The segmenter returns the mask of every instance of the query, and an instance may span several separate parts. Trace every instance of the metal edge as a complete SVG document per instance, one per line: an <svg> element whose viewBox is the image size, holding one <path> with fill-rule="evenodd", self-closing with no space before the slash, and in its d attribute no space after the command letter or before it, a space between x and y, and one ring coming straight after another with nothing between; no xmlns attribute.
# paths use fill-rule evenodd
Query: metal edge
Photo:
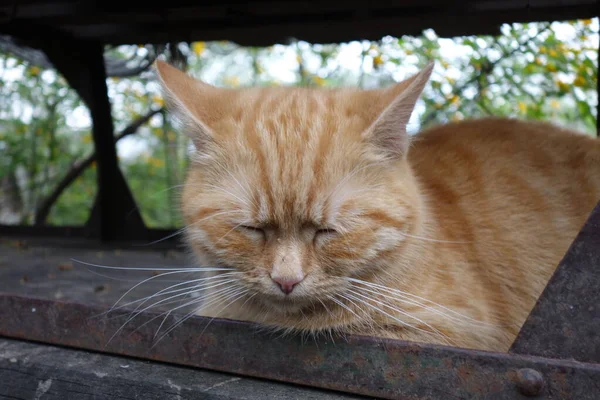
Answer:
<svg viewBox="0 0 600 400"><path fill-rule="evenodd" d="M152 348L152 340L160 318L140 328L142 324L159 314L148 312L141 314L137 323L128 326L107 345L107 341L123 322L120 318L98 317L105 309L98 306L0 293L0 335L9 337L199 368L382 398L430 399L435 398L485 398L506 399L525 398L522 393L533 390L541 398L600 399L600 365L537 357L487 352L369 337L351 336L334 341L304 341L298 337L275 337L250 323L193 316Z"/></svg>
<svg viewBox="0 0 600 400"><path fill-rule="evenodd" d="M589 215L583 226L557 267L520 330L509 351L513 353L565 359L569 358L584 362L600 363L600 302L600 229L600 201Z"/></svg>

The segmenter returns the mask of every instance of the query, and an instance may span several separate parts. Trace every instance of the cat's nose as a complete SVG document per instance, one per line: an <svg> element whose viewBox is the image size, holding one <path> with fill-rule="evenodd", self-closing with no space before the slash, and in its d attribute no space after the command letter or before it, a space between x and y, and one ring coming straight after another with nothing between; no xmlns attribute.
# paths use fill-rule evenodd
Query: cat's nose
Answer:
<svg viewBox="0 0 600 400"><path fill-rule="evenodd" d="M285 294L290 294L293 290L295 286L303 280L303 277L297 277L299 278L293 277L272 277L272 280L280 287L281 291Z"/></svg>

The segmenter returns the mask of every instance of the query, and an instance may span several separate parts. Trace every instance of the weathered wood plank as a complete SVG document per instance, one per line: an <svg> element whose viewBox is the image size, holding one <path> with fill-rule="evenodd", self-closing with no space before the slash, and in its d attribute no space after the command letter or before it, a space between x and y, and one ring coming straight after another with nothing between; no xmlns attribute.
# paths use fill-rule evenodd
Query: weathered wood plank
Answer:
<svg viewBox="0 0 600 400"><path fill-rule="evenodd" d="M144 400L231 399L309 399L333 400L366 398L361 397L220 373L138 360L52 346L7 339L0 339L0 399L41 400L135 399Z"/></svg>
<svg viewBox="0 0 600 400"><path fill-rule="evenodd" d="M89 263L117 267L155 268L164 267L178 268L193 265L192 261L184 252L171 249L156 250L154 246L124 246L120 248L97 244L92 241L64 239L59 241L39 240L16 240L0 236L0 291L60 300L71 300L87 304L111 306L130 288L138 282L153 276L152 271L107 270L90 267L71 261L71 258ZM124 300L130 300L150 295L173 283L176 277L156 278L139 287ZM190 274L182 274L181 279L190 278Z"/></svg>

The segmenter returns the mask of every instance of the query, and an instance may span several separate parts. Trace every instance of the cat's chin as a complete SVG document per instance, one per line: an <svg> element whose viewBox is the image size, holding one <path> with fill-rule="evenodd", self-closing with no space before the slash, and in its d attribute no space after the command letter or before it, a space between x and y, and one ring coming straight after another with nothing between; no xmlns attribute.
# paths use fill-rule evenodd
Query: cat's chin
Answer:
<svg viewBox="0 0 600 400"><path fill-rule="evenodd" d="M292 297L286 296L264 296L259 299L261 305L265 307L272 312L284 315L295 314L299 314L306 308L311 306L314 302L314 298L310 298L307 296L296 296Z"/></svg>

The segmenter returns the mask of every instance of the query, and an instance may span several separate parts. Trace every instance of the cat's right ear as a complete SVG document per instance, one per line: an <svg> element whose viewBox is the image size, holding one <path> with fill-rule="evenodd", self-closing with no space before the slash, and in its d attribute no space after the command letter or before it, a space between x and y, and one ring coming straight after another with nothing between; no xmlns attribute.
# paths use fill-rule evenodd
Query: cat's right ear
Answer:
<svg viewBox="0 0 600 400"><path fill-rule="evenodd" d="M389 159L393 159L406 156L409 144L409 139L406 127L413 112L416 104L429 80L434 67L434 62L429 62L421 71L409 78L387 89L373 91L378 95L377 101L387 103L383 110L365 133L369 139L379 150L381 155Z"/></svg>
<svg viewBox="0 0 600 400"><path fill-rule="evenodd" d="M215 113L219 113L217 97L220 89L192 77L163 61L157 60L155 64L155 70L160 82L168 109L171 113L182 125L183 132L191 138L197 150L204 150L213 142L214 134L209 125Z"/></svg>

